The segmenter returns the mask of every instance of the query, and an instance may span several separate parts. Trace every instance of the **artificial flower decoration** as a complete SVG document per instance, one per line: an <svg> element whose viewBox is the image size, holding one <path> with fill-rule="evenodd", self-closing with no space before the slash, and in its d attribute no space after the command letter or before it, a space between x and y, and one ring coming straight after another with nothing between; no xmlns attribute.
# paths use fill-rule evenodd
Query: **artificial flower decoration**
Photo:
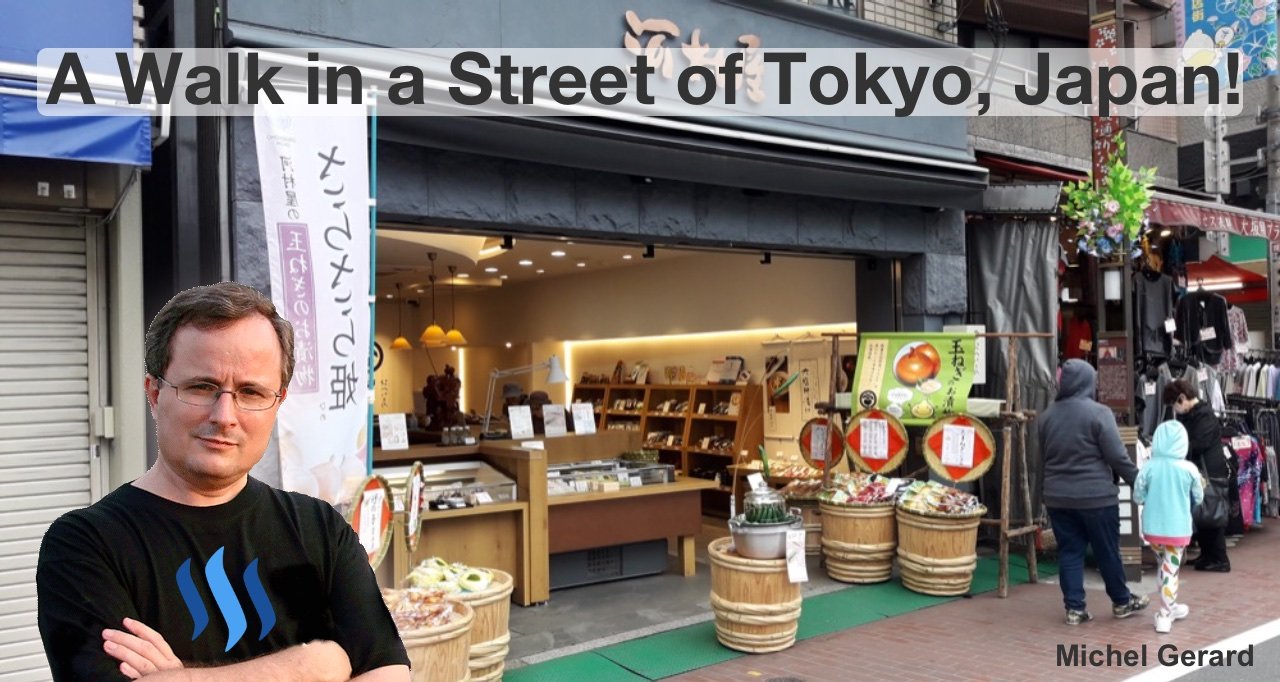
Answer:
<svg viewBox="0 0 1280 682"><path fill-rule="evenodd" d="M1066 201L1061 207L1064 215L1076 228L1077 245L1080 251L1104 259L1124 252L1126 244L1130 245L1133 258L1140 256L1140 236L1149 226L1146 211L1152 199L1155 169L1144 167L1135 172L1122 160L1124 153L1124 142L1121 137L1116 143L1117 151L1106 163L1106 175L1096 187L1091 177L1065 186Z"/></svg>

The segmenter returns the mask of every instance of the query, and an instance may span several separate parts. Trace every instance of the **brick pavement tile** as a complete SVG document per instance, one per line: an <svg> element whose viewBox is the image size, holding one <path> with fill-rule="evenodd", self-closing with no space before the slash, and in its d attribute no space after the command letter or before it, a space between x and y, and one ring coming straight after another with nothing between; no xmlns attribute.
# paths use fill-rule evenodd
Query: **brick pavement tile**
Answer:
<svg viewBox="0 0 1280 682"><path fill-rule="evenodd" d="M1153 629L1154 606L1125 620L1111 618L1105 593L1091 590L1088 597L1096 621L1072 628L1062 623L1061 592L1056 584L1042 583L1013 586L1006 600L989 593L907 613L801 642L786 652L740 658L672 679L684 682L763 682L770 677L796 677L807 682L887 679L904 680L1039 680L1043 679L1122 680L1141 670L1124 667L1057 667L1057 646L1083 645L1088 650L1148 648L1148 667L1157 667L1156 650L1163 644L1175 644L1180 650L1203 647L1274 619L1280 611L1280 591L1275 590L1271 562L1280 552L1280 532L1264 530L1249 533L1230 553L1234 572L1227 574L1202 573L1188 570L1182 576L1180 594L1192 610L1188 618L1175 624L1172 634L1157 635ZM748 676L749 671L769 671L766 677Z"/></svg>

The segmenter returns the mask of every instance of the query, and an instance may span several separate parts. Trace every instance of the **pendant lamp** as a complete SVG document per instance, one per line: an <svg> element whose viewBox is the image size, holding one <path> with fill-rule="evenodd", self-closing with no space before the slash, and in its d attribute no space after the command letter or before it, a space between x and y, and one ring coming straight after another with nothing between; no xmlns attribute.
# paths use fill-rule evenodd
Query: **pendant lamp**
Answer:
<svg viewBox="0 0 1280 682"><path fill-rule="evenodd" d="M432 311L432 323L426 327L420 336L420 340L426 348L436 348L446 346L445 331L436 323L435 270L435 264L437 253L429 251L428 256L431 263L431 274L429 278L431 285Z"/></svg>
<svg viewBox="0 0 1280 682"><path fill-rule="evenodd" d="M390 346L391 350L406 350L411 349L411 344L403 334L403 299L401 293L401 284L396 282L397 294L396 299L398 322L398 335L392 342Z"/></svg>
<svg viewBox="0 0 1280 682"><path fill-rule="evenodd" d="M456 298L455 293L457 274L457 267L450 264L449 269L451 276L450 286L451 304L451 328L446 334L445 339L447 344L454 346L461 346L467 344L467 340L460 331L456 328Z"/></svg>

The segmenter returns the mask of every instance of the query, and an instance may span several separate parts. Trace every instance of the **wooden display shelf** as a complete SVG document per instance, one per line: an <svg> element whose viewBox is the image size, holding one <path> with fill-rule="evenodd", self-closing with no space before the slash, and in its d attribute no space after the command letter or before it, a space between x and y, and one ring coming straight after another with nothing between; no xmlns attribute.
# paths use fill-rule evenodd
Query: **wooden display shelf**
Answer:
<svg viewBox="0 0 1280 682"><path fill-rule="evenodd" d="M704 450L693 448L688 448L687 452L691 454L695 454L712 456L723 457L733 457L733 453L716 451Z"/></svg>
<svg viewBox="0 0 1280 682"><path fill-rule="evenodd" d="M528 505L520 502L510 502L506 503L495 503L478 505L466 508L445 510L425 510L420 514L424 522L433 521L442 519L457 518L471 516L476 516L523 510Z"/></svg>
<svg viewBox="0 0 1280 682"><path fill-rule="evenodd" d="M645 416L652 418L665 418L678 419L682 420L688 417L688 412L648 412Z"/></svg>
<svg viewBox="0 0 1280 682"><path fill-rule="evenodd" d="M715 481L695 478L682 478L673 482L621 488L617 491L603 492L574 493L548 496L548 506L556 506L568 504L575 504L598 501L608 499L616 499L667 494L716 488Z"/></svg>
<svg viewBox="0 0 1280 682"><path fill-rule="evenodd" d="M694 414L692 419L711 421L736 421L740 418L737 416L720 415L706 414Z"/></svg>

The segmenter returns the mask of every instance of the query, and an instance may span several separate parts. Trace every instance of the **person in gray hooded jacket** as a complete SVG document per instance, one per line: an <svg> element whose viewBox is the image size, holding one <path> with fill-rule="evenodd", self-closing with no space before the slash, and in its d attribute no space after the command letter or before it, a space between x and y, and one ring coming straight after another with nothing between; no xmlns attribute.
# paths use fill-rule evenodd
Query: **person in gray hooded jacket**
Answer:
<svg viewBox="0 0 1280 682"><path fill-rule="evenodd" d="M1117 618L1125 618L1149 605L1148 597L1131 593L1126 585L1119 550L1119 499L1116 475L1132 486L1138 472L1122 444L1114 416L1110 409L1095 401L1097 371L1085 361L1071 359L1062 365L1057 399L1039 418L1039 442L1042 459L1042 496L1059 547L1060 585L1063 594L1067 625L1077 625L1093 618L1086 608L1083 575L1085 550L1091 546Z"/></svg>

